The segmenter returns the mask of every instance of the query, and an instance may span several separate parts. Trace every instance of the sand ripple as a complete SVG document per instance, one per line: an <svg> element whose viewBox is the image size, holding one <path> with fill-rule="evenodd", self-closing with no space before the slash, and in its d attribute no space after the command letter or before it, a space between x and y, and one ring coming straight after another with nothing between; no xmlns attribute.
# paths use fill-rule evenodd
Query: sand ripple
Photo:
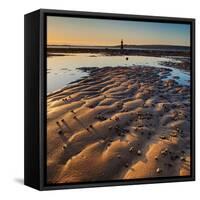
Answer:
<svg viewBox="0 0 200 200"><path fill-rule="evenodd" d="M168 69L161 69L150 67L116 67L114 68L108 67L92 70L90 76L48 96L47 101L47 176L48 183L57 183L80 182L107 180L132 179L153 177L180 176L190 175L190 107L189 87L179 85L173 80L169 80L163 81L161 75L171 73Z"/></svg>

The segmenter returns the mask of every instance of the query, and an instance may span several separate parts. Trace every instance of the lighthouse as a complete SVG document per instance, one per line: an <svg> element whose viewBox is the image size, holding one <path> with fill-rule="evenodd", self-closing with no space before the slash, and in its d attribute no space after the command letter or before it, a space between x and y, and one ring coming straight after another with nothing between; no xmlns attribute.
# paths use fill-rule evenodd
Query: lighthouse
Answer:
<svg viewBox="0 0 200 200"><path fill-rule="evenodd" d="M121 49L122 51L124 47L123 46L123 39L121 39Z"/></svg>

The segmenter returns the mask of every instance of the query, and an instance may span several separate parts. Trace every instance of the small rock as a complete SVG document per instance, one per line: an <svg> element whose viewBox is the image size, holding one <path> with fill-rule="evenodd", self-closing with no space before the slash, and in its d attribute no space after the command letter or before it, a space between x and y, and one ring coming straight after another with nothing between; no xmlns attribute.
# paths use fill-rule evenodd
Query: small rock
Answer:
<svg viewBox="0 0 200 200"><path fill-rule="evenodd" d="M137 154L137 155L141 155L142 154L140 149L139 151L138 149Z"/></svg>
<svg viewBox="0 0 200 200"><path fill-rule="evenodd" d="M61 134L64 132L62 130L58 130L58 134L62 135Z"/></svg>
<svg viewBox="0 0 200 200"><path fill-rule="evenodd" d="M183 150L180 152L183 154L185 154L185 151Z"/></svg>
<svg viewBox="0 0 200 200"><path fill-rule="evenodd" d="M115 120L118 121L120 120L119 117L115 117Z"/></svg>
<svg viewBox="0 0 200 200"><path fill-rule="evenodd" d="M156 159L154 160L158 160L158 156L153 157Z"/></svg>
<svg viewBox="0 0 200 200"><path fill-rule="evenodd" d="M134 147L130 147L129 152L133 152L134 151Z"/></svg>
<svg viewBox="0 0 200 200"><path fill-rule="evenodd" d="M64 144L63 147L63 149L66 149L67 148L67 144Z"/></svg>
<svg viewBox="0 0 200 200"><path fill-rule="evenodd" d="M93 128L93 125L89 125L90 128Z"/></svg>
<svg viewBox="0 0 200 200"><path fill-rule="evenodd" d="M171 135L169 136L173 137L177 137L177 133L174 132L169 134Z"/></svg>
<svg viewBox="0 0 200 200"><path fill-rule="evenodd" d="M163 171L159 168L157 168L156 171L156 173L161 173Z"/></svg>
<svg viewBox="0 0 200 200"><path fill-rule="evenodd" d="M165 156L167 152L164 150L162 150L161 153L164 157Z"/></svg>
<svg viewBox="0 0 200 200"><path fill-rule="evenodd" d="M127 169L129 165L128 164L127 162L125 165L125 166Z"/></svg>
<svg viewBox="0 0 200 200"><path fill-rule="evenodd" d="M181 161L185 161L185 157L181 156L180 159Z"/></svg>
<svg viewBox="0 0 200 200"><path fill-rule="evenodd" d="M166 139L166 136L160 136L160 139L164 139L162 140Z"/></svg>
<svg viewBox="0 0 200 200"><path fill-rule="evenodd" d="M110 143L111 142L107 143L107 147L108 147L112 144Z"/></svg>

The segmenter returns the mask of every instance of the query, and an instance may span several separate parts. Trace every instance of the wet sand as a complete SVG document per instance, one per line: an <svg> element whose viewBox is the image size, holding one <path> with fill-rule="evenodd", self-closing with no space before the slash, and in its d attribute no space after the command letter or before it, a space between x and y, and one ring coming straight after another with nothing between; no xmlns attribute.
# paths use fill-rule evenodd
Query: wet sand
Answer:
<svg viewBox="0 0 200 200"><path fill-rule="evenodd" d="M90 70L90 75L58 91L48 95L47 102L47 182L51 184L58 183L67 183L97 181L131 179L159 177L184 176L190 175L190 91L189 87L179 85L173 80L169 80L163 81L162 79L170 73L169 69L149 67L107 67L103 68L94 68Z"/></svg>

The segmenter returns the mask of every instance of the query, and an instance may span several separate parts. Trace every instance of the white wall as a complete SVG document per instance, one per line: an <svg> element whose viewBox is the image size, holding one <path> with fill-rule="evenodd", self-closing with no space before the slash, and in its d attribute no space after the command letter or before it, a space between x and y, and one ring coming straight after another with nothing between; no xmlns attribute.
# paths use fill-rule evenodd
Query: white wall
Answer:
<svg viewBox="0 0 200 200"><path fill-rule="evenodd" d="M23 179L23 36L24 32L23 27L23 20L24 14L40 8L75 10L106 12L126 13L133 14L166 16L179 17L191 17L197 19L197 28L196 35L200 35L199 24L200 16L198 0L169 0L165 1L159 0L103 0L42 0L1 0L0 23L0 89L0 122L1 126L0 131L0 199L7 199L15 198L28 199L44 198L49 200L62 199L76 199L80 198L95 199L106 199L110 198L121 199L142 199L146 198L159 199L190 199L191 196L199 194L200 187L199 174L199 153L200 149L199 140L199 127L200 119L197 115L197 125L196 137L197 145L196 149L197 153L197 182L174 183L143 185L100 188L68 190L43 192L42 193L22 185ZM198 102L200 101L200 93L198 92L200 85L200 78L197 76L200 75L199 60L199 38L196 39L197 49L196 57L197 91L196 97ZM200 108L198 103L197 103L197 114Z"/></svg>

